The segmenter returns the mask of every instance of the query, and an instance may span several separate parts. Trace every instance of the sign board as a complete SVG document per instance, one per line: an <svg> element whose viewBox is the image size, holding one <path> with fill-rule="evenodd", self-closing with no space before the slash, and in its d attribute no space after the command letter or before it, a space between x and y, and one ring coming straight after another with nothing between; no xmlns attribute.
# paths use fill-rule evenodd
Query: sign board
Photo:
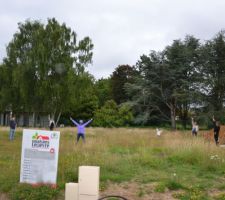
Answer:
<svg viewBox="0 0 225 200"><path fill-rule="evenodd" d="M58 159L59 146L60 132L56 131L33 130L23 129L22 149L21 162L20 181L21 183L40 184L50 184L55 185L57 177Z"/></svg>

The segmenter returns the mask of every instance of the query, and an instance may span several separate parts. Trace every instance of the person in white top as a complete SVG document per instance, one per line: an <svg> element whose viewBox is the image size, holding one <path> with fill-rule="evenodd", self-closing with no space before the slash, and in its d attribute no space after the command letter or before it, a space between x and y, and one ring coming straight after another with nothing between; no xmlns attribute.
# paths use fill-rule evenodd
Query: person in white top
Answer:
<svg viewBox="0 0 225 200"><path fill-rule="evenodd" d="M160 136L162 132L163 131L158 128L156 128L156 135L159 136Z"/></svg>
<svg viewBox="0 0 225 200"><path fill-rule="evenodd" d="M193 116L192 118L192 134L193 136L197 136L198 130L199 132L199 127L196 121L195 122Z"/></svg>
<svg viewBox="0 0 225 200"><path fill-rule="evenodd" d="M49 126L50 131L53 131L54 127L56 126L55 123L54 119L52 117L51 119L49 114Z"/></svg>

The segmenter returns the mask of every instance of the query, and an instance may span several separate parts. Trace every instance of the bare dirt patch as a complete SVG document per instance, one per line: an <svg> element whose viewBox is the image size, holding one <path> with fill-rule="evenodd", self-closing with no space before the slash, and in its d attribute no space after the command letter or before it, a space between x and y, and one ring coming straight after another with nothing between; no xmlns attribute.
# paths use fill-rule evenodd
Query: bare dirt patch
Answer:
<svg viewBox="0 0 225 200"><path fill-rule="evenodd" d="M0 192L0 200L9 200L9 199L6 194L2 193L2 195Z"/></svg>
<svg viewBox="0 0 225 200"><path fill-rule="evenodd" d="M102 197L110 195L118 195L124 197L129 200L175 200L175 198L173 196L174 193L179 193L176 191L177 192L166 191L163 193L158 193L154 191L154 184L142 184L141 186L137 183L131 182L129 183L125 182L127 183L116 184L110 183L104 191L100 192L100 196Z"/></svg>

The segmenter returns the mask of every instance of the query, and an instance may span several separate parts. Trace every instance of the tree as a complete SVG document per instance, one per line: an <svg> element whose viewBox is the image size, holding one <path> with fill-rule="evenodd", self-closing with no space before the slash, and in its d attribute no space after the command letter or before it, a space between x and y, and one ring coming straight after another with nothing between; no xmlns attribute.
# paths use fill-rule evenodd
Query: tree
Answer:
<svg viewBox="0 0 225 200"><path fill-rule="evenodd" d="M111 77L111 83L112 97L114 101L118 104L120 104L128 100L128 95L127 97L124 87L126 82L127 83L132 83L133 79L133 77L135 74L136 73L134 68L128 65L119 65L112 74Z"/></svg>
<svg viewBox="0 0 225 200"><path fill-rule="evenodd" d="M110 83L110 79L108 78L104 78L97 80L95 83L95 93L98 98L99 102L99 107L102 107L105 103L107 101L111 99L112 99L112 93Z"/></svg>
<svg viewBox="0 0 225 200"><path fill-rule="evenodd" d="M72 100L71 104L72 106L69 112L70 116L74 116L76 119L80 119L87 120L93 117L94 113L94 112L98 107L99 101L95 91L94 80L93 76L86 72L81 75L81 74L73 81L75 81L73 85L77 86L74 89L72 96Z"/></svg>
<svg viewBox="0 0 225 200"><path fill-rule="evenodd" d="M191 105L196 104L200 101L200 97L198 94L198 88L197 86L200 80L200 77L198 73L199 57L199 51L200 47L199 40L191 36L186 36L184 40L185 41L175 40L171 46L169 46L165 49L166 63L168 64L169 70L173 79L172 82L173 93L174 103L174 113L172 118L175 124L175 115L179 115L180 118L185 129L188 118L188 113Z"/></svg>
<svg viewBox="0 0 225 200"><path fill-rule="evenodd" d="M221 31L211 40L207 41L205 45L202 48L202 54L201 67L199 71L201 75L202 79L201 89L199 90L203 95L205 98L205 104L208 108L207 110L212 112L213 111L219 112L223 110L224 109L225 95L225 40L225 32Z"/></svg>
<svg viewBox="0 0 225 200"><path fill-rule="evenodd" d="M132 122L133 118L133 116L129 106L125 104L118 106L115 101L111 100L110 100L106 102L104 106L99 109L95 111L94 119L94 125L99 126L108 127L112 127L127 126Z"/></svg>
<svg viewBox="0 0 225 200"><path fill-rule="evenodd" d="M4 112L8 107L6 107L10 105L8 103L11 99L11 86L10 88L11 84L10 82L11 78L7 75L10 74L6 71L8 70L4 64L1 64L0 67L0 111Z"/></svg>
<svg viewBox="0 0 225 200"><path fill-rule="evenodd" d="M185 111L185 115L187 115L188 106L191 104L192 93L194 92L194 79L193 79L196 69L196 65L198 42L195 38L188 36L185 41L175 40L172 45L167 47L164 51L160 52L152 51L149 56L143 55L137 63L136 65L139 75L135 80L134 84L127 84L126 87L129 94L133 96L132 103L135 108L136 106L137 115L136 122L144 124L149 122L151 120L159 119L165 121L170 120L172 129L176 129L176 123L175 119L177 114L178 109Z"/></svg>
<svg viewBox="0 0 225 200"><path fill-rule="evenodd" d="M172 99L170 84L171 86L171 77L169 74L170 72L167 65L165 64L165 60L163 52L158 52L152 51L149 56L143 55L137 63L136 66L139 73L139 76L136 77L134 84L126 84L127 91L133 98L131 103L135 109L136 117L135 122L138 124L147 124L151 122L157 123L158 120L163 121L167 121L170 119L169 112L169 107L172 102L173 98Z"/></svg>
<svg viewBox="0 0 225 200"><path fill-rule="evenodd" d="M91 62L93 45L91 42L90 38L86 37L83 40L77 41L77 34L64 24L60 24L54 19L48 19L47 26L38 21L26 21L24 24L19 22L18 31L14 35L12 40L7 47L7 56L4 60L4 63L8 69L11 85L12 86L11 90L14 95L9 102L13 110L31 112L37 112L42 111L51 113L54 118L58 114L57 122L62 112L70 109L71 95L76 87L73 83L75 78L84 72L86 66Z"/></svg>

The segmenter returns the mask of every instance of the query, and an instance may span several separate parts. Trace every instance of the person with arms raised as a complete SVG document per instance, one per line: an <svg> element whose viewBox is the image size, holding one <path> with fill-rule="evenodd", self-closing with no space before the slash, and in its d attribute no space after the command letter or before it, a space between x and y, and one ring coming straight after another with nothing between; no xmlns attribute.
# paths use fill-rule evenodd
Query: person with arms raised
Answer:
<svg viewBox="0 0 225 200"><path fill-rule="evenodd" d="M77 128L77 143L78 143L81 136L82 139L84 143L85 141L85 128L88 124L92 122L93 119L91 119L88 121L84 123L83 120L80 120L79 123L70 117L70 119Z"/></svg>

